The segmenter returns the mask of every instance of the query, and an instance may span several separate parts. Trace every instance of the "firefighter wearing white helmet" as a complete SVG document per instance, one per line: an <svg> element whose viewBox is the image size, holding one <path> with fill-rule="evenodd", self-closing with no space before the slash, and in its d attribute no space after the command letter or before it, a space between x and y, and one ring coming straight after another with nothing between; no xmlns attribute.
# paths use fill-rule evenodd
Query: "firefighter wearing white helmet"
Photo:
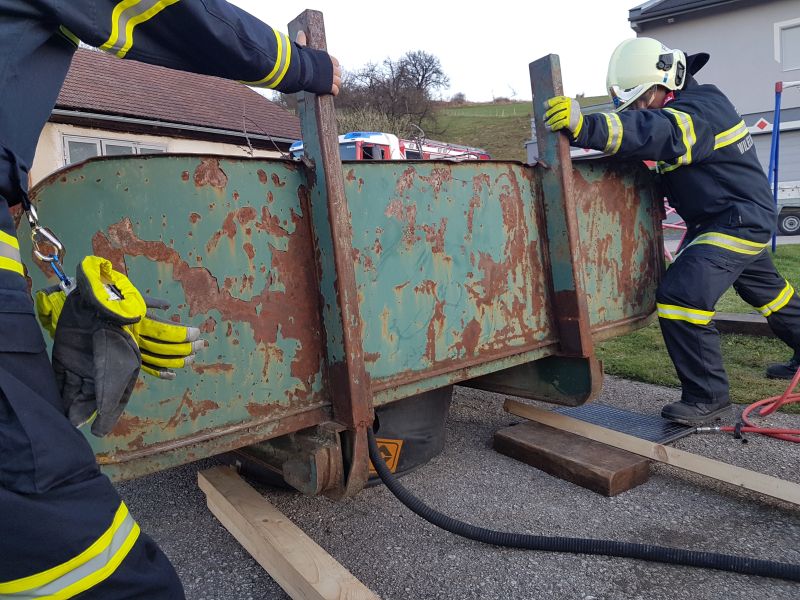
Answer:
<svg viewBox="0 0 800 600"><path fill-rule="evenodd" d="M655 86L661 86L671 91L680 90L686 81L686 56L681 50L671 50L656 40L649 38L635 38L621 42L610 58L607 79L607 88L617 109L625 109L648 93L652 93Z"/></svg>
<svg viewBox="0 0 800 600"><path fill-rule="evenodd" d="M693 426L732 416L727 377L722 363L719 336L713 321L715 304L731 284L741 297L765 316L774 333L795 352L788 363L768 366L767 377L791 379L800 365L800 301L792 285L778 274L766 248L776 226L777 215L769 184L758 160L748 128L727 97L714 85L698 83L694 76L710 58L704 53L688 55L647 37L622 41L611 56L606 82L616 110L583 115L578 101L561 96L545 100L545 124L550 130L568 133L571 145L599 150L620 159L654 161L666 194L689 228L677 258L667 271L656 296L659 321L668 350L682 385L682 400L664 406L662 417Z"/></svg>

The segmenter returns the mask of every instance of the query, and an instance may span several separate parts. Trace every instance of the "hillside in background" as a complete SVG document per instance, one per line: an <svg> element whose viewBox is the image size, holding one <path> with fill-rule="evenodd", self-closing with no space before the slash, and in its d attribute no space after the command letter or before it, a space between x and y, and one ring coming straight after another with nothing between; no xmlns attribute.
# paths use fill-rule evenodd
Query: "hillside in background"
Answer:
<svg viewBox="0 0 800 600"><path fill-rule="evenodd" d="M486 149L493 159L526 161L526 153L523 143L531 137L530 121L532 110L531 102L507 103L468 104L460 106L445 106L438 111L435 125L430 125L425 129L429 137L444 141L480 147Z"/></svg>
<svg viewBox="0 0 800 600"><path fill-rule="evenodd" d="M531 138L532 103L528 101L477 104L467 104L459 106L443 105L437 112L436 122L426 127L426 131L429 137L444 141L480 147L486 149L493 159L527 161L525 142ZM580 97L580 104L590 112L608 107L609 98L606 96Z"/></svg>

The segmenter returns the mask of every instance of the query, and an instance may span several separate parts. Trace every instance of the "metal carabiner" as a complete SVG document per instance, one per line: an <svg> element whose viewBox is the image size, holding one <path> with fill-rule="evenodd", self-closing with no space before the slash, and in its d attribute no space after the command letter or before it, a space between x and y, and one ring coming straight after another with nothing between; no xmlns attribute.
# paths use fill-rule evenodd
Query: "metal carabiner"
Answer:
<svg viewBox="0 0 800 600"><path fill-rule="evenodd" d="M57 262L66 255L65 247L54 233L47 228L37 225L31 229L31 238L33 246L33 253L40 261L48 263ZM40 245L47 244L52 250L44 250Z"/></svg>
<svg viewBox="0 0 800 600"><path fill-rule="evenodd" d="M33 248L33 252L37 259L46 263L60 262L60 259L64 257L66 253L66 248L55 234L49 229L39 225L38 213L33 205L29 205L25 211L27 219L31 228L31 237ZM47 244L51 250L45 250L41 245Z"/></svg>

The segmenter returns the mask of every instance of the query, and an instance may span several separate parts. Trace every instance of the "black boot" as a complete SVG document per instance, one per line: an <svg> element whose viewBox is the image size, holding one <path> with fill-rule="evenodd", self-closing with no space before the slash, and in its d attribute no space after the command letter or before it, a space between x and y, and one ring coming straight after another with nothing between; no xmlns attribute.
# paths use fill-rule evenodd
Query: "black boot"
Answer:
<svg viewBox="0 0 800 600"><path fill-rule="evenodd" d="M692 426L697 426L732 417L733 413L730 401L725 400L712 403L693 403L680 401L669 404L663 407L661 414L662 417L671 421Z"/></svg>
<svg viewBox="0 0 800 600"><path fill-rule="evenodd" d="M792 358L787 363L778 363L769 365L766 370L766 378L779 379L791 380L794 376L800 366L800 355L796 352Z"/></svg>

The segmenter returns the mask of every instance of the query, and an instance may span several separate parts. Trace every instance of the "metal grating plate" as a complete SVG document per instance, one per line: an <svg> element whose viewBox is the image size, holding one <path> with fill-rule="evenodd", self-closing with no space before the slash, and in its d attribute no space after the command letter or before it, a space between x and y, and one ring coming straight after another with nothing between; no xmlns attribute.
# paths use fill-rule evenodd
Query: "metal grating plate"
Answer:
<svg viewBox="0 0 800 600"><path fill-rule="evenodd" d="M555 412L586 422L622 433L653 442L663 444L672 442L692 433L695 428L669 421L659 416L646 415L598 403L590 403L577 407L568 407L557 409Z"/></svg>

